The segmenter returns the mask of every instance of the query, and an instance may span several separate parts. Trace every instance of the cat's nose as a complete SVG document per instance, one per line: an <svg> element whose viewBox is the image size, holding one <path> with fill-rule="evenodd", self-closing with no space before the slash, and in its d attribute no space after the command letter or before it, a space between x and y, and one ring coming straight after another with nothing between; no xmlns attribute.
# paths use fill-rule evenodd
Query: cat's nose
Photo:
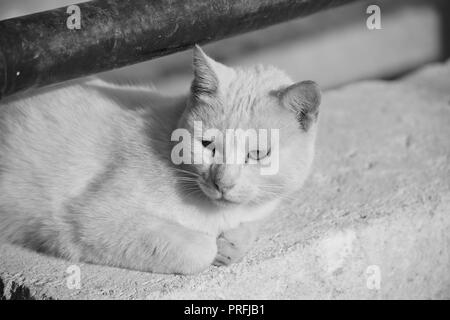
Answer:
<svg viewBox="0 0 450 320"><path fill-rule="evenodd" d="M235 165L228 165L218 164L211 167L211 172L212 182L215 188L221 193L225 193L234 187L240 172L239 166Z"/></svg>
<svg viewBox="0 0 450 320"><path fill-rule="evenodd" d="M215 180L213 183L215 188L220 192L222 193L226 193L228 190L232 189L235 185L235 183L227 182L229 183L222 181L224 180Z"/></svg>

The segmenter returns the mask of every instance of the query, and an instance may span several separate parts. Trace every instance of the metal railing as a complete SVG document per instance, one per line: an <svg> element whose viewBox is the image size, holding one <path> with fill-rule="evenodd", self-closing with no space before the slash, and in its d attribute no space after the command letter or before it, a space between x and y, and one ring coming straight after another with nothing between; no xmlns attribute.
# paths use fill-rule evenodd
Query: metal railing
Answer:
<svg viewBox="0 0 450 320"><path fill-rule="evenodd" d="M265 27L295 18L308 15L323 9L353 1L354 0L95 0L76 5L76 7L65 7L11 19L0 21L0 98L29 88L43 86L93 74L140 62L186 49L197 43L202 44Z"/></svg>

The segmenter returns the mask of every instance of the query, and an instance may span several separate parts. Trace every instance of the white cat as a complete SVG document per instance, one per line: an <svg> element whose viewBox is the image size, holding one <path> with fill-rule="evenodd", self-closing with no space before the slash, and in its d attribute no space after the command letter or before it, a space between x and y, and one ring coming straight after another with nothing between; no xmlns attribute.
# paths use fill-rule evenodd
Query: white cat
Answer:
<svg viewBox="0 0 450 320"><path fill-rule="evenodd" d="M190 94L176 98L163 96L151 88L113 85L98 80L77 84L68 84L5 100L0 103L0 239L68 259L153 272L190 274L201 271L213 263L217 265L229 264L241 259L256 236L255 223L274 210L279 202L302 185L310 169L314 153L320 92L315 82L307 81L294 84L284 73L272 67L257 67L245 69L230 68L211 59L198 46L194 50L194 78ZM192 133L194 121L201 121L204 128L230 129L239 128L253 128L280 129L280 139L270 143L279 143L279 172L273 175L261 175L257 165L201 164L174 165L170 156L174 143L169 140L175 128L185 128ZM215 142L195 136L212 154L221 150ZM253 158L267 155L271 150L249 150Z"/></svg>

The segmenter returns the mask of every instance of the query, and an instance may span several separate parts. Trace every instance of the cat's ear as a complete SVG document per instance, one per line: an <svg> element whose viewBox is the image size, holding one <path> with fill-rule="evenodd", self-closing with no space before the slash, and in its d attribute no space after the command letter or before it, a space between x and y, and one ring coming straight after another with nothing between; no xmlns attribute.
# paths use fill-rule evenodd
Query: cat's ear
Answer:
<svg viewBox="0 0 450 320"><path fill-rule="evenodd" d="M203 50L197 45L194 48L193 56L194 78L191 87L192 94L196 97L207 96L212 96L216 95L219 89L219 86L226 84L227 80L234 74L234 70L214 60L205 54Z"/></svg>
<svg viewBox="0 0 450 320"><path fill-rule="evenodd" d="M303 81L294 84L278 92L279 97L282 105L291 110L295 113L300 124L303 130L308 131L312 123L318 119L319 107L321 100L321 92L319 87L314 81Z"/></svg>

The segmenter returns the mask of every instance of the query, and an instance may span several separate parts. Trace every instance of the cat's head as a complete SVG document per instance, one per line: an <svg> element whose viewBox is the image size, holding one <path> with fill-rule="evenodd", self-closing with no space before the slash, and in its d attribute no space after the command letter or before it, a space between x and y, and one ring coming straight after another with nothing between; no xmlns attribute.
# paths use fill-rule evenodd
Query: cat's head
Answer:
<svg viewBox="0 0 450 320"><path fill-rule="evenodd" d="M194 78L191 88L191 96L185 111L180 120L179 127L187 129L192 137L193 146L191 150L192 159L202 159L201 163L186 164L185 168L192 172L187 179L192 181L200 191L215 203L222 205L240 204L255 205L278 198L282 198L300 187L308 174L314 155L314 147L319 107L321 96L318 86L312 80L295 83L283 72L273 67L256 66L251 68L230 68L209 58L197 45L194 49ZM250 134L244 135L235 134L233 138L227 138L227 129L230 134L236 129L241 129L239 133L252 131L260 134L259 129L266 129L267 143L249 145ZM240 155L242 161L228 161L228 154ZM223 133L222 140L210 133ZM272 166L272 170L261 171ZM234 146L228 143L234 139Z"/></svg>

